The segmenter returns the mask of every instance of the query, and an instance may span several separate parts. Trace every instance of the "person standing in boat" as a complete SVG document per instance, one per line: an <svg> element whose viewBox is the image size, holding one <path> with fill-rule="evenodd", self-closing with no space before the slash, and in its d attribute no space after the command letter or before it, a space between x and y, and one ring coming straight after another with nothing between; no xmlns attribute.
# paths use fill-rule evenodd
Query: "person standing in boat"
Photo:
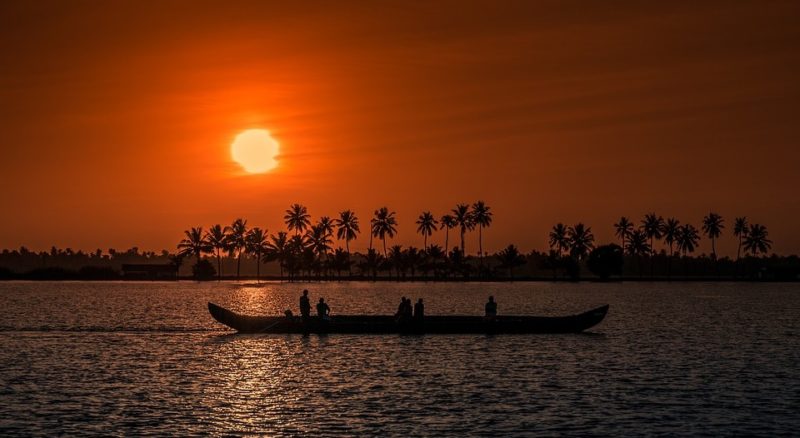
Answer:
<svg viewBox="0 0 800 438"><path fill-rule="evenodd" d="M320 298L318 303L316 307L318 315L318 317L322 320L328 320L330 317L330 308L327 303L324 302L324 298Z"/></svg>
<svg viewBox="0 0 800 438"><path fill-rule="evenodd" d="M493 296L489 296L488 301L485 305L485 317L488 319L494 319L497 315L497 304L495 301Z"/></svg>
<svg viewBox="0 0 800 438"><path fill-rule="evenodd" d="M413 312L413 317L416 323L417 322L422 322L424 318L424 308L423 299L419 298L417 303L414 305Z"/></svg>
<svg viewBox="0 0 800 438"><path fill-rule="evenodd" d="M304 322L308 320L310 316L311 308L310 300L308 296L308 290L303 290L303 294L300 298L299 305L301 316Z"/></svg>

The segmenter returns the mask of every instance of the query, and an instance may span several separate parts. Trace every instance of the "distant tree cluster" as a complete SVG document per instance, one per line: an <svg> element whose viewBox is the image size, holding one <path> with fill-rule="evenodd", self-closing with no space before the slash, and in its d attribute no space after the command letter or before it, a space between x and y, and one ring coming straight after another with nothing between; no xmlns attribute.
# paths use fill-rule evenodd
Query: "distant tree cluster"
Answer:
<svg viewBox="0 0 800 438"><path fill-rule="evenodd" d="M99 249L91 253L53 248L48 252L32 252L24 248L0 253L0 278L63 279L116 279L123 264L159 264L172 266L177 274L182 270L196 279L239 278L255 274L256 280L261 278L262 266L275 277L292 281L344 278L367 279L431 279L440 280L473 278L487 280L524 278L579 279L584 268L598 278L626 277L673 278L673 263L678 264L681 277L797 279L800 269L797 257L765 257L772 247L766 226L749 223L746 217L735 218L732 235L737 241L737 254L734 260L717 257L716 242L724 236L725 222L721 215L713 212L704 217L699 230L691 224L649 213L637 225L624 215L613 226L619 244L596 245L592 228L580 222L571 226L560 223L553 226L548 235L549 252L521 253L515 245L509 245L495 254L485 254L482 245L483 232L493 224L493 212L483 201L470 204L459 204L438 218L430 211L422 211L415 222L416 233L422 237L422 247L394 245L390 242L399 234L396 213L387 207L376 208L368 222L369 245L365 253L351 253L351 242L359 238L362 228L359 218L353 210L343 210L335 217L321 216L314 222L305 205L293 204L284 212L283 221L286 228L271 234L261 227L250 227L245 219L236 219L229 226L193 227L185 231L176 252L140 252L136 247L120 253L111 248L105 252ZM693 256L703 233L711 242L711 255ZM478 236L478 251L473 255L467 254L466 235L476 231ZM428 242L438 232L444 232L444 247ZM450 248L450 230L458 230L458 243ZM190 266L184 262L187 258L194 261Z"/></svg>

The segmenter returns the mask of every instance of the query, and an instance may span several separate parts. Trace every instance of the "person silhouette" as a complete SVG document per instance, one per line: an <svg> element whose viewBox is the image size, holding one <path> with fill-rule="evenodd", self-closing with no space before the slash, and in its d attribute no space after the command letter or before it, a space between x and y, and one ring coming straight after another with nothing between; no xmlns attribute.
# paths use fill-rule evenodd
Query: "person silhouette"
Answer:
<svg viewBox="0 0 800 438"><path fill-rule="evenodd" d="M321 297L316 307L317 311L318 317L323 320L327 320L329 319L330 311L330 307L324 302L324 298Z"/></svg>
<svg viewBox="0 0 800 438"><path fill-rule="evenodd" d="M423 299L419 298L417 303L414 305L413 314L415 321L420 322L424 319L424 308Z"/></svg>
<svg viewBox="0 0 800 438"><path fill-rule="evenodd" d="M485 306L485 317L489 319L493 319L496 317L497 313L497 304L494 300L494 296L489 296L488 301Z"/></svg>
<svg viewBox="0 0 800 438"><path fill-rule="evenodd" d="M308 320L311 310L310 300L308 296L308 290L303 290L303 294L300 298L299 302L299 306L301 315L304 322Z"/></svg>

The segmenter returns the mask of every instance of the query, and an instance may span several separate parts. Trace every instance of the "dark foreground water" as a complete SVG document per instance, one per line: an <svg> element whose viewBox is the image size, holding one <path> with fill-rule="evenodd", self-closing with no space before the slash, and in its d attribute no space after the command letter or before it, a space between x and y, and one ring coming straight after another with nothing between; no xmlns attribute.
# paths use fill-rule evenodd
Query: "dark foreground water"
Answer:
<svg viewBox="0 0 800 438"><path fill-rule="evenodd" d="M0 435L264 434L269 435L328 434L361 435L697 435L795 435L800 434L800 286L793 284L567 284L525 283L507 284L361 283L240 285L236 284L156 283L18 283L0 283ZM330 302L334 313L392 313L401 295L426 298L428 314L479 314L488 293L498 297L501 313L536 314L576 313L604 303L612 304L607 319L590 333L579 335L424 336L276 335L234 336L212 321L205 307L208 300L248 313L277 313L296 304L297 294L304 285Z"/></svg>

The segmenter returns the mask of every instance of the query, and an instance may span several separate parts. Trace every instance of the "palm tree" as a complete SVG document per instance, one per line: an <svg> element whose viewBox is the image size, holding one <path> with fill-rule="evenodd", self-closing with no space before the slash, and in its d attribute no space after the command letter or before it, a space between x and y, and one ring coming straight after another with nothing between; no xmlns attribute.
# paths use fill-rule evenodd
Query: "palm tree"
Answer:
<svg viewBox="0 0 800 438"><path fill-rule="evenodd" d="M755 256L757 256L761 253L766 255L772 246L772 241L768 237L768 232L765 226L757 224L750 225L744 240L744 247L746 252Z"/></svg>
<svg viewBox="0 0 800 438"><path fill-rule="evenodd" d="M472 219L475 225L477 225L479 230L479 255L481 266L483 261L482 240L482 230L485 226L487 228L491 225L493 214L488 206L482 201L478 201L472 205Z"/></svg>
<svg viewBox="0 0 800 438"><path fill-rule="evenodd" d="M346 250L349 256L350 253L349 242L356 239L357 235L360 231L358 218L356 217L355 213L349 210L340 212L340 217L334 221L335 225L337 228L337 239L346 241Z"/></svg>
<svg viewBox="0 0 800 438"><path fill-rule="evenodd" d="M500 267L508 269L509 277L513 280L514 277L513 272L514 267L520 266L526 263L525 257L521 255L516 247L512 244L496 254L500 262Z"/></svg>
<svg viewBox="0 0 800 438"><path fill-rule="evenodd" d="M324 257L327 257L327 253L330 248L331 241L330 236L326 231L325 227L322 224L312 225L305 235L308 248L309 246L316 254L321 261Z"/></svg>
<svg viewBox="0 0 800 438"><path fill-rule="evenodd" d="M221 257L221 252L228 249L229 243L229 239L230 227L222 227L219 223L211 227L205 235L205 239L210 246L212 247L216 254L218 265L217 271L218 275L218 281L220 281L222 276Z"/></svg>
<svg viewBox="0 0 800 438"><path fill-rule="evenodd" d="M266 244L268 257L274 260L278 261L281 281L283 281L283 268L287 258L289 250L287 233L283 231L279 231L276 235L270 235L270 241Z"/></svg>
<svg viewBox="0 0 800 438"><path fill-rule="evenodd" d="M633 224L626 216L622 216L617 223L614 224L615 230L615 235L621 238L621 248L626 248L626 239L630 236L633 231Z"/></svg>
<svg viewBox="0 0 800 438"><path fill-rule="evenodd" d="M654 239L662 239L662 231L664 227L664 221L662 216L658 216L654 213L647 213L642 221L642 228L645 234L650 240L650 255L655 255L655 244ZM650 257L650 271L651 278L654 274L654 258Z"/></svg>
<svg viewBox="0 0 800 438"><path fill-rule="evenodd" d="M189 230L184 231L186 237L178 243L177 247L181 256L195 256L199 265L202 258L202 254L211 252L213 248L204 238L203 229L202 227L193 227Z"/></svg>
<svg viewBox="0 0 800 438"><path fill-rule="evenodd" d="M671 267L673 256L673 244L676 242L680 232L680 222L675 218L669 218L664 223L662 230L662 237L669 247L668 270L668 277L671 277Z"/></svg>
<svg viewBox="0 0 800 438"><path fill-rule="evenodd" d="M456 223L455 219L452 215L446 214L441 217L440 221L441 225L440 226L440 230L445 228L446 232L446 236L444 252L445 252L445 257L447 257L447 253L449 250L448 246L449 244L449 230L455 227Z"/></svg>
<svg viewBox="0 0 800 438"><path fill-rule="evenodd" d="M247 221L241 218L237 218L232 224L230 228L229 243L229 255L233 256L235 252L237 259L237 281L239 280L240 276L241 255L246 249L246 245Z"/></svg>
<svg viewBox="0 0 800 438"><path fill-rule="evenodd" d="M296 236L305 231L310 224L310 215L309 215L306 207L300 204L295 203L288 209L285 212L284 220L289 231L294 230Z"/></svg>
<svg viewBox="0 0 800 438"><path fill-rule="evenodd" d="M181 267L183 263L184 255L179 253L177 254L170 254L168 257L170 264L175 270L175 280L179 282L179 272Z"/></svg>
<svg viewBox="0 0 800 438"><path fill-rule="evenodd" d="M326 216L321 216L317 225L321 227L325 234L332 236L333 234L335 223L330 217Z"/></svg>
<svg viewBox="0 0 800 438"><path fill-rule="evenodd" d="M650 240L650 252L655 253L654 240L662 238L662 231L664 227L664 221L662 216L658 216L654 213L647 213L641 223L644 233Z"/></svg>
<svg viewBox="0 0 800 438"><path fill-rule="evenodd" d="M640 276L642 275L641 262L641 258L642 256L650 253L651 249L647 241L647 237L643 230L636 229L632 232L629 238L628 245L624 250L631 256L636 257L638 270Z"/></svg>
<svg viewBox="0 0 800 438"><path fill-rule="evenodd" d="M739 262L743 240L748 234L748 223L746 217L737 217L735 219L734 228L733 232L734 236L738 238L737 257L737 263Z"/></svg>
<svg viewBox="0 0 800 438"><path fill-rule="evenodd" d="M550 248L555 250L558 252L559 258L562 254L562 253L569 250L569 246L568 229L563 223L559 223L554 226L549 234L549 244Z"/></svg>
<svg viewBox="0 0 800 438"><path fill-rule="evenodd" d="M674 218L670 218L665 221L661 231L664 241L668 244L670 257L672 257L673 253L673 245L677 240L680 230L680 221Z"/></svg>
<svg viewBox="0 0 800 438"><path fill-rule="evenodd" d="M424 244L423 248L427 248L427 240L428 236L431 236L433 232L436 228L438 222L435 218L429 211L424 211L426 212L421 213L416 222L417 226L417 232L423 235L424 240Z"/></svg>
<svg viewBox="0 0 800 438"><path fill-rule="evenodd" d="M394 211L389 211L387 207L381 207L380 209L375 211L375 218L372 219L372 235L379 238L383 241L384 257L387 257L386 238L387 234L392 239L398 230L396 229L397 223Z"/></svg>
<svg viewBox="0 0 800 438"><path fill-rule="evenodd" d="M676 241L678 252L683 254L684 258L683 269L684 267L684 277L687 273L687 263L686 256L695 250L700 239L698 231L695 227L690 224L685 224L679 228L679 230Z"/></svg>
<svg viewBox="0 0 800 438"><path fill-rule="evenodd" d="M722 229L724 229L724 221L720 214L712 212L703 218L702 228L703 232L711 239L712 245L712 258L716 261L715 239L720 237Z"/></svg>
<svg viewBox="0 0 800 438"><path fill-rule="evenodd" d="M460 229L461 244L460 246L462 255L466 255L465 250L465 232L474 229L475 224L468 204L458 204L452 211L456 224Z"/></svg>
<svg viewBox="0 0 800 438"><path fill-rule="evenodd" d="M696 248L700 239L698 231L695 227L690 224L687 224L680 227L676 242L677 250L685 256L693 252Z"/></svg>
<svg viewBox="0 0 800 438"><path fill-rule="evenodd" d="M400 279L401 270L405 274L405 255L401 245L395 245L390 248L387 259L395 269L398 282Z"/></svg>
<svg viewBox="0 0 800 438"><path fill-rule="evenodd" d="M258 227L254 227L246 234L246 250L247 252L256 256L257 268L257 282L260 282L260 272L261 258L269 249L267 245L267 235L265 231Z"/></svg>
<svg viewBox="0 0 800 438"><path fill-rule="evenodd" d="M582 260L585 255L594 248L594 236L591 230L591 227L586 227L583 223L579 223L574 226L569 228L567 233L569 241L570 255L578 260Z"/></svg>

